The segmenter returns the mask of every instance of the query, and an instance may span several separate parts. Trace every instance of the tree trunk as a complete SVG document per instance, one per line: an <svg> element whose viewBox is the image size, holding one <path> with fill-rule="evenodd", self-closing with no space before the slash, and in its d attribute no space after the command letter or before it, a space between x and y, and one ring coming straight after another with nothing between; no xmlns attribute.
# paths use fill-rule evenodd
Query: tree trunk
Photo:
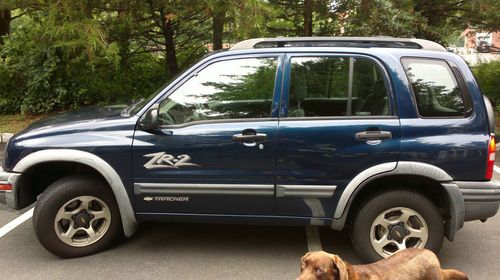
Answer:
<svg viewBox="0 0 500 280"><path fill-rule="evenodd" d="M223 35L226 11L224 10L215 10L213 14L212 28L213 34L213 50L219 50L223 48Z"/></svg>
<svg viewBox="0 0 500 280"><path fill-rule="evenodd" d="M312 36L312 26L313 20L312 16L313 12L313 0L305 0L304 3L304 36Z"/></svg>
<svg viewBox="0 0 500 280"><path fill-rule="evenodd" d="M369 19L371 16L372 2L374 1L370 0L361 0L361 5L360 9L361 13L360 14L360 18L361 18L363 23L366 23L367 19Z"/></svg>
<svg viewBox="0 0 500 280"><path fill-rule="evenodd" d="M118 38L117 42L119 50L120 61L120 65L122 69L124 69L128 67L128 62L130 50L130 44L129 40L131 36L131 30L128 25L124 26L120 25L117 36ZM126 9L122 9L118 11L118 16L122 21L126 21L128 16L129 16L127 11Z"/></svg>
<svg viewBox="0 0 500 280"><path fill-rule="evenodd" d="M445 21L443 18L442 6L436 2L418 1L414 8L414 11L419 13L426 19L428 28L424 29L423 30L419 28L415 35L419 38L427 39L433 41L439 42L440 36L437 32L433 31L440 25L440 22Z"/></svg>
<svg viewBox="0 0 500 280"><path fill-rule="evenodd" d="M84 4L84 11L87 18L92 18L92 13L95 5L95 1L93 0L87 0Z"/></svg>
<svg viewBox="0 0 500 280"><path fill-rule="evenodd" d="M171 76L175 76L179 71L178 65L176 57L176 52L174 38L174 28L172 24L172 18L165 15L162 10L160 13L163 23L163 34L165 42L166 60L166 65L167 69L171 75Z"/></svg>
<svg viewBox="0 0 500 280"><path fill-rule="evenodd" d="M3 9L5 10L0 10L0 44L4 43L2 37L9 34L11 32L10 31L11 11L8 9Z"/></svg>

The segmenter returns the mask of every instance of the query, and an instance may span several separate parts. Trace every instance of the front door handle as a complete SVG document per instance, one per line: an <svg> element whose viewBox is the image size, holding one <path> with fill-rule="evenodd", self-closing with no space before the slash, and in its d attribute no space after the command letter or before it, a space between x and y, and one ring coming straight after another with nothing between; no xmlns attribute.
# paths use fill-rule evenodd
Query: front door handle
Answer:
<svg viewBox="0 0 500 280"><path fill-rule="evenodd" d="M391 139L393 134L389 131L362 131L364 132L359 132L355 134L355 138L358 140L371 141L382 140Z"/></svg>
<svg viewBox="0 0 500 280"><path fill-rule="evenodd" d="M236 134L232 136L233 141L240 142L248 143L251 142L261 142L267 140L267 135L262 133L256 133L254 134Z"/></svg>

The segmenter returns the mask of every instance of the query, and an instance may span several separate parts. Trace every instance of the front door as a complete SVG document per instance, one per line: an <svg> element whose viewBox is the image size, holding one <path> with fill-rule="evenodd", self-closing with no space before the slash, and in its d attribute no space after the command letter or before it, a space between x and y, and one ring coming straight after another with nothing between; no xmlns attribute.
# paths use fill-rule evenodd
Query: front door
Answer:
<svg viewBox="0 0 500 280"><path fill-rule="evenodd" d="M324 56L291 55L287 60L287 72L285 76L289 79L282 102L284 115L280 118L278 143L279 142L277 167L276 208L277 215L311 217L318 218L313 223L322 224L328 218L332 218L340 195L350 180L365 169L383 163L397 161L400 143L400 124L395 112L386 75L380 63L368 57L352 55Z"/></svg>
<svg viewBox="0 0 500 280"><path fill-rule="evenodd" d="M260 55L256 57L239 57L223 58L208 62L194 70L190 77L166 97L159 105L160 128L155 132L137 131L134 138L133 151L135 208L142 213L183 213L206 214L251 214L255 215L272 214L274 209L274 190L278 117L271 112L277 112L280 88L275 88L277 73L279 57Z"/></svg>

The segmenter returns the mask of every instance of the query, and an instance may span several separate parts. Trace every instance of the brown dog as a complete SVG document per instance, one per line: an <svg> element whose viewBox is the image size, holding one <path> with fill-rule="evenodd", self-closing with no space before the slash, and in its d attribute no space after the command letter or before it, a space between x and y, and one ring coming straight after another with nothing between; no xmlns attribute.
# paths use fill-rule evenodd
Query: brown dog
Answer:
<svg viewBox="0 0 500 280"><path fill-rule="evenodd" d="M364 265L352 265L342 260L336 255L327 253L322 251L308 253L301 258L301 272L300 277L296 280L380 280L384 279L393 280L466 280L469 278L463 273L456 270L445 270L441 269L439 260L433 252L425 249L406 249L395 254L388 258L372 264Z"/></svg>

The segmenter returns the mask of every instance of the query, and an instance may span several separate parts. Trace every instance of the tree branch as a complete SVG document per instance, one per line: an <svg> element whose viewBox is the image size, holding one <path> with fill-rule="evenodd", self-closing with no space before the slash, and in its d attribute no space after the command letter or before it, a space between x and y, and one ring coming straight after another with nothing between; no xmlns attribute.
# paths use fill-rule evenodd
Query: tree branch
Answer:
<svg viewBox="0 0 500 280"><path fill-rule="evenodd" d="M27 14L28 14L28 12L24 12L16 16L12 17L11 18L10 20L12 21L13 20L23 16Z"/></svg>

